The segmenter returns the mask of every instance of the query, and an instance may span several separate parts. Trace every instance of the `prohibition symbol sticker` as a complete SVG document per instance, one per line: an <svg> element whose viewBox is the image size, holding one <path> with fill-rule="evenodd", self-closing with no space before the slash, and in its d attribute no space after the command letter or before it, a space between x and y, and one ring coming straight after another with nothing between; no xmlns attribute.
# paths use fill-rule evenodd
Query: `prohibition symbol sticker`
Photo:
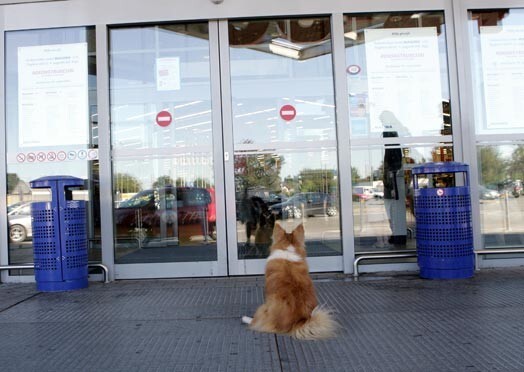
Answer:
<svg viewBox="0 0 524 372"><path fill-rule="evenodd" d="M47 160L50 161L55 161L57 156L56 153L51 151L47 153Z"/></svg>
<svg viewBox="0 0 524 372"><path fill-rule="evenodd" d="M67 154L67 158L70 160L75 160L77 158L77 154L76 151L72 150L69 150Z"/></svg>
<svg viewBox="0 0 524 372"><path fill-rule="evenodd" d="M18 154L17 155L17 161L21 163L23 163L25 160L26 159L26 155L24 153L20 153Z"/></svg>
<svg viewBox="0 0 524 372"><path fill-rule="evenodd" d="M92 149L88 151L88 158L89 160L93 160L98 159L98 150L94 149Z"/></svg>
<svg viewBox="0 0 524 372"><path fill-rule="evenodd" d="M64 161L66 159L67 155L65 152L66 151L59 151L57 154L57 159L60 161Z"/></svg>
<svg viewBox="0 0 524 372"><path fill-rule="evenodd" d="M45 153L43 152L39 152L37 155L37 159L39 162L43 162L45 161L47 157Z"/></svg>
<svg viewBox="0 0 524 372"><path fill-rule="evenodd" d="M437 195L439 196L443 196L444 194L444 190L442 189L438 189L437 191Z"/></svg>
<svg viewBox="0 0 524 372"><path fill-rule="evenodd" d="M156 122L159 126L164 127L166 127L170 125L172 121L172 115L167 111L162 111L158 113L156 117Z"/></svg>
<svg viewBox="0 0 524 372"><path fill-rule="evenodd" d="M33 153L28 153L27 156L27 161L30 162L34 162L36 159L36 155Z"/></svg>
<svg viewBox="0 0 524 372"><path fill-rule="evenodd" d="M296 116L296 108L291 105L285 105L281 107L280 111L280 115L282 119L286 121L290 121L294 119Z"/></svg>

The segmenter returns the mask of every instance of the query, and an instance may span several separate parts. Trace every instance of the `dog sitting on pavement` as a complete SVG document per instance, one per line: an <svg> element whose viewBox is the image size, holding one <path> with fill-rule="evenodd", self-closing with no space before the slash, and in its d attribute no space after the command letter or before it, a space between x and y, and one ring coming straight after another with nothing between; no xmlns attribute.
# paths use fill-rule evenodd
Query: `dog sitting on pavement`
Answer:
<svg viewBox="0 0 524 372"><path fill-rule="evenodd" d="M319 306L313 283L310 276L306 258L304 226L301 224L288 234L279 224L275 224L273 234L273 242L270 248L270 254L267 260L265 272L265 303L258 308L253 318L245 316L242 319L243 323L249 324L249 328L256 331L282 334L286 334L302 340L315 340L328 338L334 336L338 325L332 317L332 313L328 310Z"/></svg>

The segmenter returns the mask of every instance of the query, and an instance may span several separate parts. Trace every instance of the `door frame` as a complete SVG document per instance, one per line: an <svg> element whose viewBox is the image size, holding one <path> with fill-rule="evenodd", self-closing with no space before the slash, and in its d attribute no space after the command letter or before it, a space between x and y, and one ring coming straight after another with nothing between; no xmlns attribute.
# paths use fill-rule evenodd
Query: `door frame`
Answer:
<svg viewBox="0 0 524 372"><path fill-rule="evenodd" d="M219 24L222 89L222 100L224 129L229 134L224 136L224 159L226 190L226 220L228 221L227 232L229 275L257 275L264 273L266 259L238 259L238 250L235 195L234 152L233 119L231 83L231 73L229 53L228 20L220 20ZM335 256L313 257L308 258L309 270L315 272L344 271L344 258L351 257L351 248L354 240L348 240L353 234L343 234L342 231L352 231L352 214L350 212L351 219L344 219L346 226L342 226L342 217L340 212L341 240L343 236L347 239L342 244L343 250L342 255ZM340 197L341 211L349 211L347 200L351 200L347 195L349 188L340 191ZM346 172L338 172L340 182L346 184L349 178ZM350 160L348 156L344 161L339 158L338 163L339 167ZM327 15L330 19L331 27L331 34L335 35L332 17ZM342 148L339 137L337 135L337 149ZM341 40L343 46L343 32L337 32ZM333 68L333 85L337 78ZM337 96L334 91L335 104L337 108ZM332 52L332 62L335 56ZM338 115L339 110L334 114ZM336 151L338 159L338 151ZM333 46L334 41L332 36Z"/></svg>

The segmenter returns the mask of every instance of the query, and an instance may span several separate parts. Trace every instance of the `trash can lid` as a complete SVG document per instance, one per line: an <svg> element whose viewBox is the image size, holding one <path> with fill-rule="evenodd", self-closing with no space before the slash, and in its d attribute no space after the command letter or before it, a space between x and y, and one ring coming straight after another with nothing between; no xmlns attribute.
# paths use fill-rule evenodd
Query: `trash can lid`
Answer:
<svg viewBox="0 0 524 372"><path fill-rule="evenodd" d="M33 180L29 182L31 188L44 188L51 187L51 184L57 182L62 181L65 185L80 186L84 186L84 181L83 179L71 176L59 175L54 176L49 176L43 177Z"/></svg>
<svg viewBox="0 0 524 372"><path fill-rule="evenodd" d="M468 172L469 168L468 164L457 162L430 162L423 164L419 165L412 168L412 174L426 174L441 173L464 172Z"/></svg>

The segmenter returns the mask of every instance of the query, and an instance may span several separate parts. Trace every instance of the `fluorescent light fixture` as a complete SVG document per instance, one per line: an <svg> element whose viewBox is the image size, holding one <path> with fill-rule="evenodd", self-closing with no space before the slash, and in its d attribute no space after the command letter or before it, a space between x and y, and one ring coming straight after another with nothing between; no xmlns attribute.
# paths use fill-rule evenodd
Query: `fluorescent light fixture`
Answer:
<svg viewBox="0 0 524 372"><path fill-rule="evenodd" d="M348 32L344 33L344 36L349 39L354 40L356 41L358 37L357 33L353 31Z"/></svg>
<svg viewBox="0 0 524 372"><path fill-rule="evenodd" d="M280 45L270 44L269 43L269 48L272 53L280 55L286 57L294 59L300 59L300 51L298 50L291 49Z"/></svg>
<svg viewBox="0 0 524 372"><path fill-rule="evenodd" d="M269 46L269 50L273 53L286 57L299 60L303 60L319 56L331 52L331 40L325 40L320 42L296 44L286 39L280 38L271 39Z"/></svg>

